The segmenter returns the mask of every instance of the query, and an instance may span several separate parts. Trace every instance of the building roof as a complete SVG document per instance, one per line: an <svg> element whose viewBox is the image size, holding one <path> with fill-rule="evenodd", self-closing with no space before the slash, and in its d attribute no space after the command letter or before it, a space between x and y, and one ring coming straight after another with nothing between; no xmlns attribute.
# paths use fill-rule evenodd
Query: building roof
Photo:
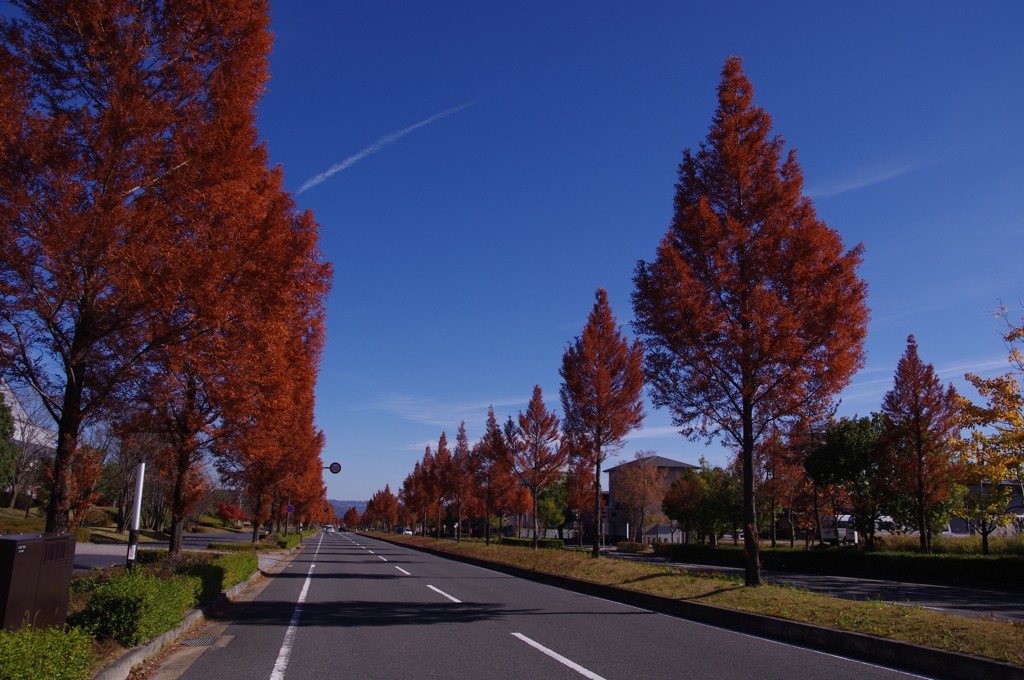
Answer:
<svg viewBox="0 0 1024 680"><path fill-rule="evenodd" d="M657 468L681 468L694 469L698 466L655 455L648 460L652 461ZM637 463L637 460L630 460L608 469L607 472L623 467L629 466Z"/></svg>

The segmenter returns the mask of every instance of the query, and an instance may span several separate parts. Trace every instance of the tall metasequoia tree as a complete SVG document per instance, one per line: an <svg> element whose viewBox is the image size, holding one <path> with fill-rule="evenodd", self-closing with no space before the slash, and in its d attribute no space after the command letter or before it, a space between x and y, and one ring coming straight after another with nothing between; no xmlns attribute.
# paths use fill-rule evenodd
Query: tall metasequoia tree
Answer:
<svg viewBox="0 0 1024 680"><path fill-rule="evenodd" d="M880 441L893 472L889 491L896 500L896 505L905 507L906 516L919 532L922 553L931 553L931 532L936 529L935 520L949 510L955 491L955 471L954 450L960 427L957 416L957 394L951 383L944 389L931 365L920 360L914 335L907 338L907 348L897 364L893 388L883 396Z"/></svg>
<svg viewBox="0 0 1024 680"><path fill-rule="evenodd" d="M516 475L529 490L532 500L533 548L537 549L538 531L537 496L560 477L568 457L568 448L559 443L559 419L553 412L549 412L543 401L541 387L535 384L532 396L525 413L520 411L512 440L511 453L512 468Z"/></svg>
<svg viewBox="0 0 1024 680"><path fill-rule="evenodd" d="M845 251L840 235L816 217L812 202L802 195L803 175L792 150L783 158L783 138L771 135L771 117L752 103L752 86L744 75L739 57L726 60L718 92L718 105L710 132L695 155L686 149L680 165L673 220L652 262L639 261L635 271L634 324L647 352L645 371L655 406L669 408L685 436L712 438L722 433L737 444L743 465L746 585L760 585L758 533L756 524L753 455L755 444L771 424L827 405L863 363L863 341L867 330L866 284L856 276L863 247Z"/></svg>
<svg viewBox="0 0 1024 680"><path fill-rule="evenodd" d="M456 542L461 541L461 529L464 510L472 505L474 489L474 465L475 461L472 455L465 429L465 421L460 423L456 441L456 446L452 453L451 468L451 478L452 500L455 506L456 524Z"/></svg>
<svg viewBox="0 0 1024 680"><path fill-rule="evenodd" d="M491 516L502 507L508 504L508 498L515 489L510 466L510 458L506 441L497 423L492 405L489 409L484 434L474 446L473 453L475 459L474 478L480 497L484 518L485 543L489 546L491 537Z"/></svg>
<svg viewBox="0 0 1024 680"><path fill-rule="evenodd" d="M196 306L212 304L230 281L233 236L219 217L246 213L255 173L266 161L253 124L271 43L267 0L148 2L133 0L12 0L22 17L0 19L0 69L4 84L0 105L0 243L0 347L17 380L37 390L57 424L58 437L46 530L59 532L67 529L69 501L68 470L84 420L122 396L124 387L151 353L203 332L196 323Z"/></svg>
<svg viewBox="0 0 1024 680"><path fill-rule="evenodd" d="M638 340L631 346L622 334L611 311L605 289L599 288L596 293L596 301L581 335L575 338L564 354L560 374L563 380L560 392L564 415L562 427L572 446L574 457L584 459L592 465L594 472L593 505L595 528L599 526L601 500L600 467L610 454L624 446L624 437L632 430L640 427L645 416L642 399L643 379L643 349ZM596 558L600 556L600 532L595 529L591 554Z"/></svg>

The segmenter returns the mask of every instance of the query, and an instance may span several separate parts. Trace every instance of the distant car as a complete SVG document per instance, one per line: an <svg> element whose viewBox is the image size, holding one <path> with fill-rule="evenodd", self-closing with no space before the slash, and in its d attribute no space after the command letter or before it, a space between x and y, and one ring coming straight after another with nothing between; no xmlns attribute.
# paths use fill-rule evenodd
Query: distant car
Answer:
<svg viewBox="0 0 1024 680"><path fill-rule="evenodd" d="M414 535L414 532L409 528L407 528L402 531L403 535Z"/></svg>
<svg viewBox="0 0 1024 680"><path fill-rule="evenodd" d="M325 525L324 530L327 533L334 533L335 529L333 525Z"/></svg>

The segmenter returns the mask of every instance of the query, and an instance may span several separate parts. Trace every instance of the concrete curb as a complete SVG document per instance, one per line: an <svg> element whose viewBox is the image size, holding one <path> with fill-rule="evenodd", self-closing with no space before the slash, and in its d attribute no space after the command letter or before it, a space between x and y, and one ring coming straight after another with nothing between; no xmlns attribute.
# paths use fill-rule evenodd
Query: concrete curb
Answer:
<svg viewBox="0 0 1024 680"><path fill-rule="evenodd" d="M245 590L256 578L263 575L258 569L244 581L221 593L200 607L191 609L186 612L181 625L125 652L121 657L106 666L93 676L92 680L125 680L133 668L151 656L160 652L165 646L174 642L182 635L198 620L218 607L226 600Z"/></svg>
<svg viewBox="0 0 1024 680"><path fill-rule="evenodd" d="M721 628L901 670L947 680L1024 680L1024 666L888 639L677 599L545 573L454 554L374 536L369 536L375 539L544 584Z"/></svg>
<svg viewBox="0 0 1024 680"><path fill-rule="evenodd" d="M261 576L268 577L275 573L276 565L264 572L258 568L244 581L221 593L208 602L199 607L188 610L185 614L181 625L146 642L127 651L95 674L90 680L125 680L135 666L161 651L166 646L173 643L189 629L197 620L213 611L227 600L237 595L249 587L255 579ZM286 557L303 548L302 542L286 552Z"/></svg>

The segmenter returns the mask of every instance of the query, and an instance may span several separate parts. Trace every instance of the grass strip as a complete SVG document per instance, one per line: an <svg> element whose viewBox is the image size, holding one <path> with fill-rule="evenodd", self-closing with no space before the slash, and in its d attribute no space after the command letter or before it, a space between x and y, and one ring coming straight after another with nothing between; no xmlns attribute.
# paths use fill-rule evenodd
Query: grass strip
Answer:
<svg viewBox="0 0 1024 680"><path fill-rule="evenodd" d="M380 536L393 542L424 546L435 550L557 575L664 596L917 644L1024 665L1024 622L999 620L992 618L966 618L913 606L891 604L880 601L852 601L818 594L790 587L770 585L747 589L737 578L671 569L666 566L604 558L596 560L586 554L574 551L541 550L466 542L438 541L434 539L387 534Z"/></svg>

